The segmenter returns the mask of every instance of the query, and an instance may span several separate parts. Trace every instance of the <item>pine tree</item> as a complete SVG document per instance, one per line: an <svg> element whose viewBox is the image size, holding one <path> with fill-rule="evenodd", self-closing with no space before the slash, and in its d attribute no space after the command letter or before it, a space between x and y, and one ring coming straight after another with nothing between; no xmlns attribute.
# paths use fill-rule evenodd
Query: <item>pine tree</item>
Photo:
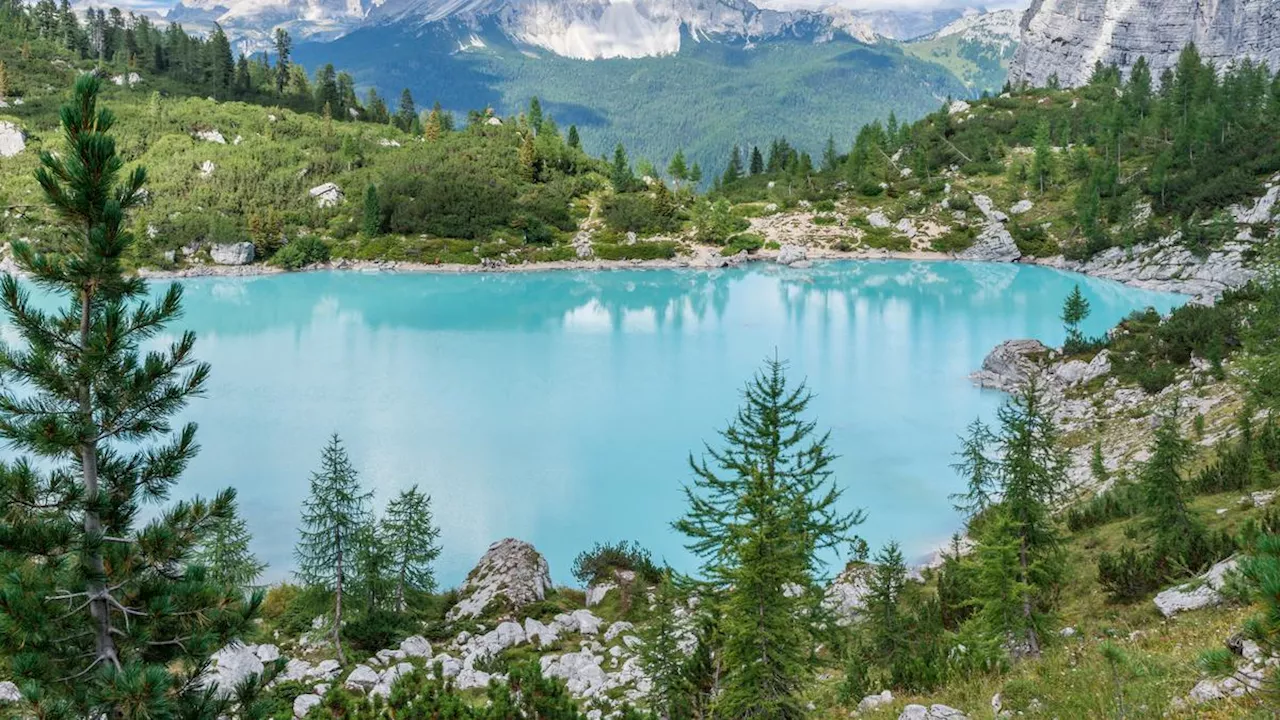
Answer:
<svg viewBox="0 0 1280 720"><path fill-rule="evenodd" d="M537 151L534 142L533 131L525 133L518 150L518 158L521 177L528 182L536 182L538 175L538 162Z"/></svg>
<svg viewBox="0 0 1280 720"><path fill-rule="evenodd" d="M689 171L687 167L683 150L677 149L668 166L668 173L674 180L678 182L687 180Z"/></svg>
<svg viewBox="0 0 1280 720"><path fill-rule="evenodd" d="M268 566L260 562L249 548L251 537L245 522L238 514L238 507L233 503L227 515L213 523L195 555L196 562L206 567L210 578L221 585L241 589L250 588Z"/></svg>
<svg viewBox="0 0 1280 720"><path fill-rule="evenodd" d="M235 69L235 65L229 40L219 24L214 23L214 30L209 39L207 47L209 80L215 93L221 97L227 97L233 85Z"/></svg>
<svg viewBox="0 0 1280 720"><path fill-rule="evenodd" d="M724 668L717 712L727 717L797 718L805 716L799 693L810 671L812 644L827 618L820 612L822 556L850 541L849 531L863 520L861 511L843 513L836 508L840 495L831 478L828 435L817 435L815 423L802 418L813 398L804 385L788 388L784 363L773 359L745 388L745 403L722 436L727 446L721 450L706 448L707 458L689 461L695 474L694 485L684 488L690 510L673 526L689 538L688 548L702 559L702 572L712 589L723 594L720 652Z"/></svg>
<svg viewBox="0 0 1280 720"><path fill-rule="evenodd" d="M829 135L826 144L824 148L822 168L824 172L834 172L838 165L838 155L833 135Z"/></svg>
<svg viewBox="0 0 1280 720"><path fill-rule="evenodd" d="M750 175L758 175L764 172L764 162L762 154L758 147L753 147L751 151L750 162Z"/></svg>
<svg viewBox="0 0 1280 720"><path fill-rule="evenodd" d="M689 671L689 650L696 642L687 609L687 594L680 591L670 570L667 569L654 597L655 619L642 632L644 642L640 647L639 658L652 685L648 698L649 708L658 715L669 720L680 720L693 717L692 709L695 690ZM685 620L679 618L683 609Z"/></svg>
<svg viewBox="0 0 1280 720"><path fill-rule="evenodd" d="M1180 433L1175 420L1167 416L1156 430L1151 456L1142 468L1139 479L1145 501L1146 526L1154 539L1152 548L1156 558L1176 576L1188 564L1197 565L1198 546L1205 536L1205 530L1192 515L1187 504L1185 483L1182 477L1183 469L1192 455L1192 446Z"/></svg>
<svg viewBox="0 0 1280 720"><path fill-rule="evenodd" d="M277 94L283 95L288 85L291 74L290 67L291 39L287 31L283 28L276 28L274 35L274 45L276 53L275 79Z"/></svg>
<svg viewBox="0 0 1280 720"><path fill-rule="evenodd" d="M867 594L864 601L863 626L867 631L869 649L877 661L886 667L893 668L900 662L900 656L906 649L903 642L906 631L905 622L900 606L907 579L906 567L899 545L895 542L891 542L880 550L874 560L875 566L867 582Z"/></svg>
<svg viewBox="0 0 1280 720"><path fill-rule="evenodd" d="M695 186L703 180L703 173L699 163L695 161L690 168L688 176L689 181L695 185Z"/></svg>
<svg viewBox="0 0 1280 720"><path fill-rule="evenodd" d="M1042 121L1037 127L1034 143L1034 151L1032 167L1033 178L1041 194L1045 192L1048 186L1052 184L1055 171L1055 160L1051 142L1050 127L1048 121Z"/></svg>
<svg viewBox="0 0 1280 720"><path fill-rule="evenodd" d="M567 143L569 147L576 149L581 148L581 143L578 129L577 129L576 124L570 126L568 133Z"/></svg>
<svg viewBox="0 0 1280 720"><path fill-rule="evenodd" d="M991 447L997 440L989 427L978 418L968 425L967 434L961 438L961 449L956 453L957 461L950 467L966 480L966 493L950 496L956 502L955 509L972 519L992 505L995 499L998 463L991 455Z"/></svg>
<svg viewBox="0 0 1280 720"><path fill-rule="evenodd" d="M4 62L0 60L0 99L7 97L9 90L8 79L6 67Z"/></svg>
<svg viewBox="0 0 1280 720"><path fill-rule="evenodd" d="M395 124L402 130L406 132L411 132L417 118L416 106L409 89L405 88L402 92L401 97L395 119Z"/></svg>
<svg viewBox="0 0 1280 720"><path fill-rule="evenodd" d="M742 164L741 149L736 144L732 150L728 164L722 178L722 185L726 186L739 180L742 174Z"/></svg>
<svg viewBox="0 0 1280 720"><path fill-rule="evenodd" d="M126 216L142 202L146 171L138 166L125 176L111 131L115 116L98 105L101 79L90 73L80 77L61 116L66 147L58 154L42 152L36 178L62 227L56 254L41 254L23 241L13 242L13 257L32 282L65 304L59 311L39 310L14 274L0 279L0 303L20 341L0 346L0 436L13 451L31 455L0 464L0 544L5 572L0 577L0 650L27 700L23 717L184 717L212 720L227 707L198 691L194 681L211 652L246 630L261 601L211 582L203 568L189 564L196 546L213 524L229 516L235 493L226 490L214 499L174 503L140 528L135 523L143 504L165 500L197 451L194 424L172 430L172 418L203 389L210 369L193 358L194 334L182 333L162 347L143 353L141 345L164 336L166 325L181 314L182 287L175 285L151 302L143 279L123 274L122 260L133 243Z"/></svg>
<svg viewBox="0 0 1280 720"><path fill-rule="evenodd" d="M615 148L613 161L611 167L610 178L615 191L620 193L629 191L636 183L624 146L619 142Z"/></svg>
<svg viewBox="0 0 1280 720"><path fill-rule="evenodd" d="M336 111L339 120L343 120L341 109L341 101L338 90L336 72L333 64L326 64L317 71L315 82L315 108L329 108L331 118Z"/></svg>
<svg viewBox="0 0 1280 720"><path fill-rule="evenodd" d="M323 451L320 470L311 475L309 497L304 502L298 543L295 552L298 568L296 574L303 583L334 591L333 633L339 661L345 663L340 634L343 618L344 583L348 580L349 566L359 540L359 534L368 522L369 514L368 504L372 494L362 491L357 475L339 438L335 433Z"/></svg>
<svg viewBox="0 0 1280 720"><path fill-rule="evenodd" d="M395 608L402 612L406 609L408 592L427 594L434 592L436 585L432 565L441 552L438 542L440 531L433 521L430 496L421 493L416 486L402 492L388 504L383 521L383 527L392 561L392 569L395 580Z"/></svg>
<svg viewBox="0 0 1280 720"><path fill-rule="evenodd" d="M531 129L537 134L541 133L543 122L543 111L539 99L535 96L530 99L528 115L528 122Z"/></svg>
<svg viewBox="0 0 1280 720"><path fill-rule="evenodd" d="M363 206L362 229L366 236L370 238L376 237L382 233L383 221L382 210L376 187L372 182L367 188L364 197Z"/></svg>

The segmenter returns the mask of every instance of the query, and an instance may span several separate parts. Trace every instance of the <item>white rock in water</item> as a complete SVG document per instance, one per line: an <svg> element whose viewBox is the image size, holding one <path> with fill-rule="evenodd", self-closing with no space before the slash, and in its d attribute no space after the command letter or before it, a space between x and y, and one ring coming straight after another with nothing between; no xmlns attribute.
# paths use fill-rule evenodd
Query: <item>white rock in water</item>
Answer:
<svg viewBox="0 0 1280 720"><path fill-rule="evenodd" d="M401 642L399 649L405 653L408 657L431 657L432 653L432 649L430 644L424 637L415 635L407 638Z"/></svg>
<svg viewBox="0 0 1280 720"><path fill-rule="evenodd" d="M343 686L351 690L367 691L379 682L380 678L379 673L366 665L357 665L347 678Z"/></svg>
<svg viewBox="0 0 1280 720"><path fill-rule="evenodd" d="M199 140L225 145L226 141L222 134L217 129L196 131L193 136Z"/></svg>
<svg viewBox="0 0 1280 720"><path fill-rule="evenodd" d="M252 263L255 255L254 246L250 241L227 244L215 244L210 247L210 256L214 263L221 265L246 265Z"/></svg>
<svg viewBox="0 0 1280 720"><path fill-rule="evenodd" d="M11 703L20 701L22 698L20 691L16 684L10 681L0 682L0 703Z"/></svg>
<svg viewBox="0 0 1280 720"><path fill-rule="evenodd" d="M1224 584L1226 575L1237 567L1238 562L1234 557L1217 563L1193 583L1184 584L1161 592L1153 599L1158 610L1166 617L1170 617L1178 613L1217 605L1224 601L1220 591Z"/></svg>
<svg viewBox="0 0 1280 720"><path fill-rule="evenodd" d="M868 712L893 702L894 698L890 690L885 690L877 695L872 695L864 697L859 703L856 710L860 713Z"/></svg>
<svg viewBox="0 0 1280 720"><path fill-rule="evenodd" d="M807 251L803 246L791 244L786 244L781 246L777 259L777 263L783 265L791 265L795 263L807 260Z"/></svg>
<svg viewBox="0 0 1280 720"><path fill-rule="evenodd" d="M332 182L328 182L310 189L309 192L310 196L315 199L317 207L326 208L334 206L343 202L345 197L339 186Z"/></svg>
<svg viewBox="0 0 1280 720"><path fill-rule="evenodd" d="M462 600L448 612L448 621L479 617L492 602L513 611L544 599L552 585L546 560L529 543L509 538L493 544L470 573L460 589Z"/></svg>
<svg viewBox="0 0 1280 720"><path fill-rule="evenodd" d="M1096 64L1117 64L1126 78L1139 57L1146 57L1153 78L1176 66L1179 54L1189 42L1194 42L1203 61L1212 61L1219 69L1245 57L1280 68L1280 7L1274 1L1224 0L1208 3L1197 0L1034 0L1023 18L1021 39L1009 72L1009 81L1015 86L1025 83L1042 88L1054 74L1064 88L1086 85Z"/></svg>
<svg viewBox="0 0 1280 720"><path fill-rule="evenodd" d="M314 708L322 703L322 697L314 694L303 694L296 697L293 704L294 717L299 719L303 718Z"/></svg>
<svg viewBox="0 0 1280 720"><path fill-rule="evenodd" d="M25 134L16 123L5 121L0 121L0 157L13 157L25 150Z"/></svg>

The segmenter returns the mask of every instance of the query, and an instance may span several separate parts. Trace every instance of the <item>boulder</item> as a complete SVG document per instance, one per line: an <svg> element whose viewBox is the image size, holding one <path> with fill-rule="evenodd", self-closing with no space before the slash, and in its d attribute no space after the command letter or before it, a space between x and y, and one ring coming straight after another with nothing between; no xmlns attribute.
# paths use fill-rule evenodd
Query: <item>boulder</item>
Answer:
<svg viewBox="0 0 1280 720"><path fill-rule="evenodd" d="M1025 199L1019 201L1012 206L1009 211L1011 215L1021 215L1031 211L1034 207L1034 203Z"/></svg>
<svg viewBox="0 0 1280 720"><path fill-rule="evenodd" d="M401 144L397 141L389 139L384 138L379 140L379 145L383 147L401 147Z"/></svg>
<svg viewBox="0 0 1280 720"><path fill-rule="evenodd" d="M807 259L807 250L802 246L791 244L786 244L781 246L777 258L777 263L783 265L790 265Z"/></svg>
<svg viewBox="0 0 1280 720"><path fill-rule="evenodd" d="M961 260L981 262L1012 262L1018 260L1022 254L1018 248L1015 240L1002 223L994 221L988 221L971 246L957 254L956 258Z"/></svg>
<svg viewBox="0 0 1280 720"><path fill-rule="evenodd" d="M1050 349L1038 341L1031 339L1005 341L997 346L984 359L981 370L971 375L971 379L981 387L1013 392L1022 386L1035 373L1040 371L1035 358L1048 353Z"/></svg>
<svg viewBox="0 0 1280 720"><path fill-rule="evenodd" d="M1224 600L1220 591L1224 584L1227 574L1236 568L1238 563L1237 559L1233 558L1217 563L1194 582L1185 584L1165 590L1156 595L1153 602L1164 617L1170 617L1181 612L1200 609L1220 604Z"/></svg>
<svg viewBox="0 0 1280 720"><path fill-rule="evenodd" d="M7 121L0 121L0 158L14 157L25 150L25 134L20 126L15 123Z"/></svg>
<svg viewBox="0 0 1280 720"><path fill-rule="evenodd" d="M293 709L294 717L299 719L303 718L314 708L322 703L322 696L314 694L303 694L296 697L293 704Z"/></svg>
<svg viewBox="0 0 1280 720"><path fill-rule="evenodd" d="M1055 380L1064 385L1071 386L1088 383L1111 372L1111 364L1109 358L1109 351L1104 349L1100 352L1088 363L1081 360L1072 360L1059 364L1054 368L1053 375Z"/></svg>
<svg viewBox="0 0 1280 720"><path fill-rule="evenodd" d="M877 210L870 213L866 216L866 220L870 224L872 228L881 229L892 227L892 223L882 211Z"/></svg>
<svg viewBox="0 0 1280 720"><path fill-rule="evenodd" d="M860 713L868 712L893 702L894 698L892 694L888 689L879 694L867 696L860 701L856 709Z"/></svg>
<svg viewBox="0 0 1280 720"><path fill-rule="evenodd" d="M576 697L582 698L591 697L599 693L604 687L607 681L606 675L600 666L604 657L595 655L588 649L584 649L577 653L570 653L559 656L545 656L540 659L544 676L565 679L568 691Z"/></svg>
<svg viewBox="0 0 1280 720"><path fill-rule="evenodd" d="M120 86L132 86L143 81L141 77L137 72L128 72L130 73L113 76L112 79L113 84Z"/></svg>
<svg viewBox="0 0 1280 720"><path fill-rule="evenodd" d="M609 592L617 588L616 583L606 582L593 584L587 588L585 600L587 607L593 607L602 602Z"/></svg>
<svg viewBox="0 0 1280 720"><path fill-rule="evenodd" d="M516 539L508 538L493 544L486 552L477 565L468 575L460 590L462 599L448 613L448 621L479 617L487 609L514 611L544 599L552 584L547 563L531 544Z"/></svg>
<svg viewBox="0 0 1280 720"><path fill-rule="evenodd" d="M225 145L226 141L223 135L215 129L197 131L192 134L194 138L202 141Z"/></svg>
<svg viewBox="0 0 1280 720"><path fill-rule="evenodd" d="M249 264L253 262L255 254L255 249L253 243L247 242L224 244L215 244L210 247L210 256L215 264L236 266Z"/></svg>
<svg viewBox="0 0 1280 720"><path fill-rule="evenodd" d="M11 703L20 701L22 697L19 689L16 684L10 681L0 682L0 703Z"/></svg>
<svg viewBox="0 0 1280 720"><path fill-rule="evenodd" d="M948 115L955 115L968 112L971 110L971 105L967 102L963 100L954 100L948 107Z"/></svg>
<svg viewBox="0 0 1280 720"><path fill-rule="evenodd" d="M851 564L833 579L825 594L824 604L837 615L841 622L849 622L855 619L863 608L865 599L869 591L868 579L873 571L873 566L866 564Z"/></svg>
<svg viewBox="0 0 1280 720"><path fill-rule="evenodd" d="M458 673L455 680L455 685L459 690L478 689L487 687L490 681L491 677L488 673L470 668L463 667Z"/></svg>
<svg viewBox="0 0 1280 720"><path fill-rule="evenodd" d="M987 220L1002 223L1007 222L1009 216L995 208L994 202L987 196L979 194L974 194L972 198L974 204Z"/></svg>
<svg viewBox="0 0 1280 720"><path fill-rule="evenodd" d="M254 654L264 663L271 662L280 658L279 648L275 645L269 644L253 645Z"/></svg>
<svg viewBox="0 0 1280 720"><path fill-rule="evenodd" d="M433 668L437 664L441 666L441 672L443 677L448 678L456 677L461 671L463 667L461 661L447 654L440 654L431 659L429 667Z"/></svg>
<svg viewBox="0 0 1280 720"><path fill-rule="evenodd" d="M503 124L500 118L495 117L491 117L486 120L486 124L490 126L500 126Z"/></svg>
<svg viewBox="0 0 1280 720"><path fill-rule="evenodd" d="M309 677L330 680L336 679L341 673L341 666L336 659L325 659L315 666L307 673Z"/></svg>
<svg viewBox="0 0 1280 720"><path fill-rule="evenodd" d="M559 637L559 631L557 627L549 626L533 618L527 618L524 622L524 631L525 637L528 642L533 643L536 636L539 648L544 648L558 641Z"/></svg>
<svg viewBox="0 0 1280 720"><path fill-rule="evenodd" d="M624 621L619 621L611 624L603 636L606 643L612 641L623 633L630 630L635 629L632 623Z"/></svg>
<svg viewBox="0 0 1280 720"><path fill-rule="evenodd" d="M219 697L228 697L232 695L236 686L248 678L262 674L264 667L263 663L256 653L254 646L233 643L217 651L211 658L211 670L206 679L206 685L216 687Z"/></svg>
<svg viewBox="0 0 1280 720"><path fill-rule="evenodd" d="M432 656L432 649L430 644L424 637L415 635L407 638L401 642L399 649L404 652L407 657L421 657L426 658Z"/></svg>
<svg viewBox="0 0 1280 720"><path fill-rule="evenodd" d="M277 677L278 680L285 681L301 681L310 676L313 667L310 662L297 658L290 658L285 667Z"/></svg>
<svg viewBox="0 0 1280 720"><path fill-rule="evenodd" d="M357 665L346 679L344 687L350 690L366 692L375 686L380 680L380 676L378 672L366 665Z"/></svg>
<svg viewBox="0 0 1280 720"><path fill-rule="evenodd" d="M937 704L927 707L916 704L912 704L905 707L898 720L967 720L967 716L962 712L945 705Z"/></svg>
<svg viewBox="0 0 1280 720"><path fill-rule="evenodd" d="M328 182L310 189L308 194L315 200L317 207L324 208L332 207L342 203L346 198L339 186L332 182Z"/></svg>
<svg viewBox="0 0 1280 720"><path fill-rule="evenodd" d="M514 622L507 621L499 624L497 628L483 635L472 638L468 646L472 654L483 657L490 657L496 655L509 648L525 642L526 638L522 626Z"/></svg>

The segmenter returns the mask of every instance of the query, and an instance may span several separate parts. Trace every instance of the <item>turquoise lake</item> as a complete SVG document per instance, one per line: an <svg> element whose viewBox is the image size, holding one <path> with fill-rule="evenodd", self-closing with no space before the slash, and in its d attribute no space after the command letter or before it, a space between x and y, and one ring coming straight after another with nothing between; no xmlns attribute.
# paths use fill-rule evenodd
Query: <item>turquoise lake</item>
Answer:
<svg viewBox="0 0 1280 720"><path fill-rule="evenodd" d="M431 494L444 545L437 576L445 587L459 582L491 542L511 535L532 542L547 556L556 582L571 583L571 559L597 541L636 540L677 567L689 569L692 561L668 524L684 511L681 486L692 478L686 460L723 427L738 405L742 385L775 351L816 394L811 411L839 454L834 473L849 506L865 508L869 519L858 531L875 547L892 537L914 558L944 543L960 523L947 497L962 484L949 468L957 437L976 415L991 419L1004 396L975 388L967 378L991 348L1004 339L1029 337L1060 344L1064 333L1057 315L1073 284L1080 283L1094 310L1084 330L1099 335L1131 311L1151 305L1164 312L1186 300L1032 266L897 261L832 262L801 270L762 265L722 271L640 270L447 275L323 272L270 277L186 279L186 313L179 325L198 332L197 354L214 367L206 398L194 401L184 415L199 423L201 450L175 495L208 494L233 485L271 581L289 574L299 509L322 446L333 431L342 436L379 509L396 490L417 483Z"/></svg>

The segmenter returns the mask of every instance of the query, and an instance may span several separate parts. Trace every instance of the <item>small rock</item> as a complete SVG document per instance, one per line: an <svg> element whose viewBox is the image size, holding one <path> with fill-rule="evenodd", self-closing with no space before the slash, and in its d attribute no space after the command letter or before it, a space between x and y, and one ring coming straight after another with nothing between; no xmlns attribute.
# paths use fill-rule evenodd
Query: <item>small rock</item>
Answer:
<svg viewBox="0 0 1280 720"><path fill-rule="evenodd" d="M357 665L345 681L344 687L350 690L367 691L379 682L380 678L379 673L366 665Z"/></svg>
<svg viewBox="0 0 1280 720"><path fill-rule="evenodd" d="M0 682L0 703L11 703L20 701L22 698L20 691L16 684L10 681Z"/></svg>
<svg viewBox="0 0 1280 720"><path fill-rule="evenodd" d="M317 207L324 208L332 207L343 202L345 197L339 186L332 182L328 182L310 189L308 194L315 199Z"/></svg>
<svg viewBox="0 0 1280 720"><path fill-rule="evenodd" d="M858 712L865 713L876 709L884 705L887 705L893 702L894 698L890 690L884 690L880 694L865 696L859 703L857 707Z"/></svg>
<svg viewBox="0 0 1280 720"><path fill-rule="evenodd" d="M807 250L802 246L791 244L786 244L781 247L777 259L777 263L781 265L790 265L807 259Z"/></svg>
<svg viewBox="0 0 1280 720"><path fill-rule="evenodd" d="M193 135L194 138L202 141L225 145L226 141L222 134L216 129L196 131Z"/></svg>
<svg viewBox="0 0 1280 720"><path fill-rule="evenodd" d="M314 694L303 694L296 697L293 704L293 709L294 717L299 719L303 718L314 708L322 703L322 696Z"/></svg>
<svg viewBox="0 0 1280 720"><path fill-rule="evenodd" d="M1021 215L1030 211L1034 208L1034 204L1028 200L1020 200L1011 207L1009 211L1011 215Z"/></svg>
<svg viewBox="0 0 1280 720"><path fill-rule="evenodd" d="M430 644L424 637L415 635L407 638L400 644L399 649L405 653L408 657L430 657L432 653L432 649Z"/></svg>

